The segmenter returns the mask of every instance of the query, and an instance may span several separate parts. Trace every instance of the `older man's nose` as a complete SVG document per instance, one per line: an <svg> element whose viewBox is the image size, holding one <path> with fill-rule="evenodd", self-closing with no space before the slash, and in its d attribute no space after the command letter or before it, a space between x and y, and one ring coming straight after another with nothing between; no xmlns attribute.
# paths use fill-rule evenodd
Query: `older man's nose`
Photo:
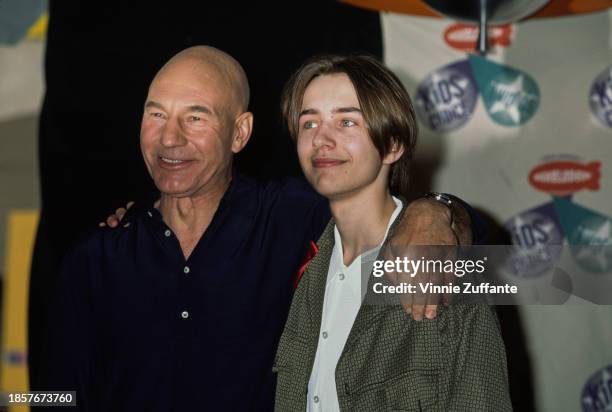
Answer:
<svg viewBox="0 0 612 412"><path fill-rule="evenodd" d="M162 131L161 138L161 144L168 147L179 146L185 144L186 140L180 128L180 125L175 121L168 121L164 127Z"/></svg>

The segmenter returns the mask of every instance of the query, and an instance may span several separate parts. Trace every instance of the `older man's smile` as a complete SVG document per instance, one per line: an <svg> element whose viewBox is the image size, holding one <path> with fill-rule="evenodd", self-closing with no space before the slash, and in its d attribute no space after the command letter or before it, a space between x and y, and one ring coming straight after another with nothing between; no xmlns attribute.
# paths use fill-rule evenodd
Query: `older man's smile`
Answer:
<svg viewBox="0 0 612 412"><path fill-rule="evenodd" d="M189 166L194 160L182 159L176 159L168 157L162 156L158 156L158 163L160 167L166 169L175 170L185 168Z"/></svg>

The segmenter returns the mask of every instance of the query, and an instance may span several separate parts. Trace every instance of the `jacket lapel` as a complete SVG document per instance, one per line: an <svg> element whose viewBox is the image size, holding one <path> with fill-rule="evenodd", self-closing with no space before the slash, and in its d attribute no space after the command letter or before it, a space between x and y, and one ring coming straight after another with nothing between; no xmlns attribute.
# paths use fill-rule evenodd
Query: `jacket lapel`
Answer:
<svg viewBox="0 0 612 412"><path fill-rule="evenodd" d="M331 219L317 243L319 250L318 254L312 259L306 270L307 281L308 281L307 295L308 309L312 331L310 335L314 337L314 350L316 351L318 340L318 336L321 326L322 315L327 276L330 261L334 246L334 232L335 222Z"/></svg>

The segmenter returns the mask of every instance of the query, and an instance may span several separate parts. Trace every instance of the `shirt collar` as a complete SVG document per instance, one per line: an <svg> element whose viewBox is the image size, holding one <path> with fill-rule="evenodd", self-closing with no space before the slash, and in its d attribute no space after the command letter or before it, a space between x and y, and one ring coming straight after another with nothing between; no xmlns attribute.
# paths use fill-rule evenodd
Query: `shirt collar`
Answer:
<svg viewBox="0 0 612 412"><path fill-rule="evenodd" d="M245 178L234 168L232 172L232 177L228 186L220 201L219 208L224 204L229 202L237 188L239 187ZM160 212L154 205L156 201L150 204L146 209L146 213L148 217L153 218L159 220L163 220L162 216Z"/></svg>
<svg viewBox="0 0 612 412"><path fill-rule="evenodd" d="M333 280L339 273L348 272L348 267L344 265L342 242L341 237L336 225L334 225L334 246L330 260L327 282ZM387 224L384 236L380 244L374 248L367 250L354 259L350 266L357 265L361 265L362 262L373 263L378 254L381 247L388 235L389 229L400 213L403 207L402 201L394 196L393 197L396 207L391 215Z"/></svg>

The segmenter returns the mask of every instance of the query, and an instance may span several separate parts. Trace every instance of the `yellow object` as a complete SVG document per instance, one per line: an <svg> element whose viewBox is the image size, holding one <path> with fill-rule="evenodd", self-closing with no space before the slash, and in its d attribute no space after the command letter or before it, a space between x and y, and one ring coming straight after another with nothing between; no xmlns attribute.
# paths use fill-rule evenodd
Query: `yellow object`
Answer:
<svg viewBox="0 0 612 412"><path fill-rule="evenodd" d="M41 40L45 38L47 30L48 22L48 13L44 12L38 19L29 29L27 35L27 40Z"/></svg>
<svg viewBox="0 0 612 412"><path fill-rule="evenodd" d="M27 368L27 315L31 258L39 215L37 210L13 210L8 213L8 228L6 240L6 264L3 295L2 350L0 364L0 390L4 392L27 391L29 387ZM28 406L10 407L11 412L31 410Z"/></svg>

